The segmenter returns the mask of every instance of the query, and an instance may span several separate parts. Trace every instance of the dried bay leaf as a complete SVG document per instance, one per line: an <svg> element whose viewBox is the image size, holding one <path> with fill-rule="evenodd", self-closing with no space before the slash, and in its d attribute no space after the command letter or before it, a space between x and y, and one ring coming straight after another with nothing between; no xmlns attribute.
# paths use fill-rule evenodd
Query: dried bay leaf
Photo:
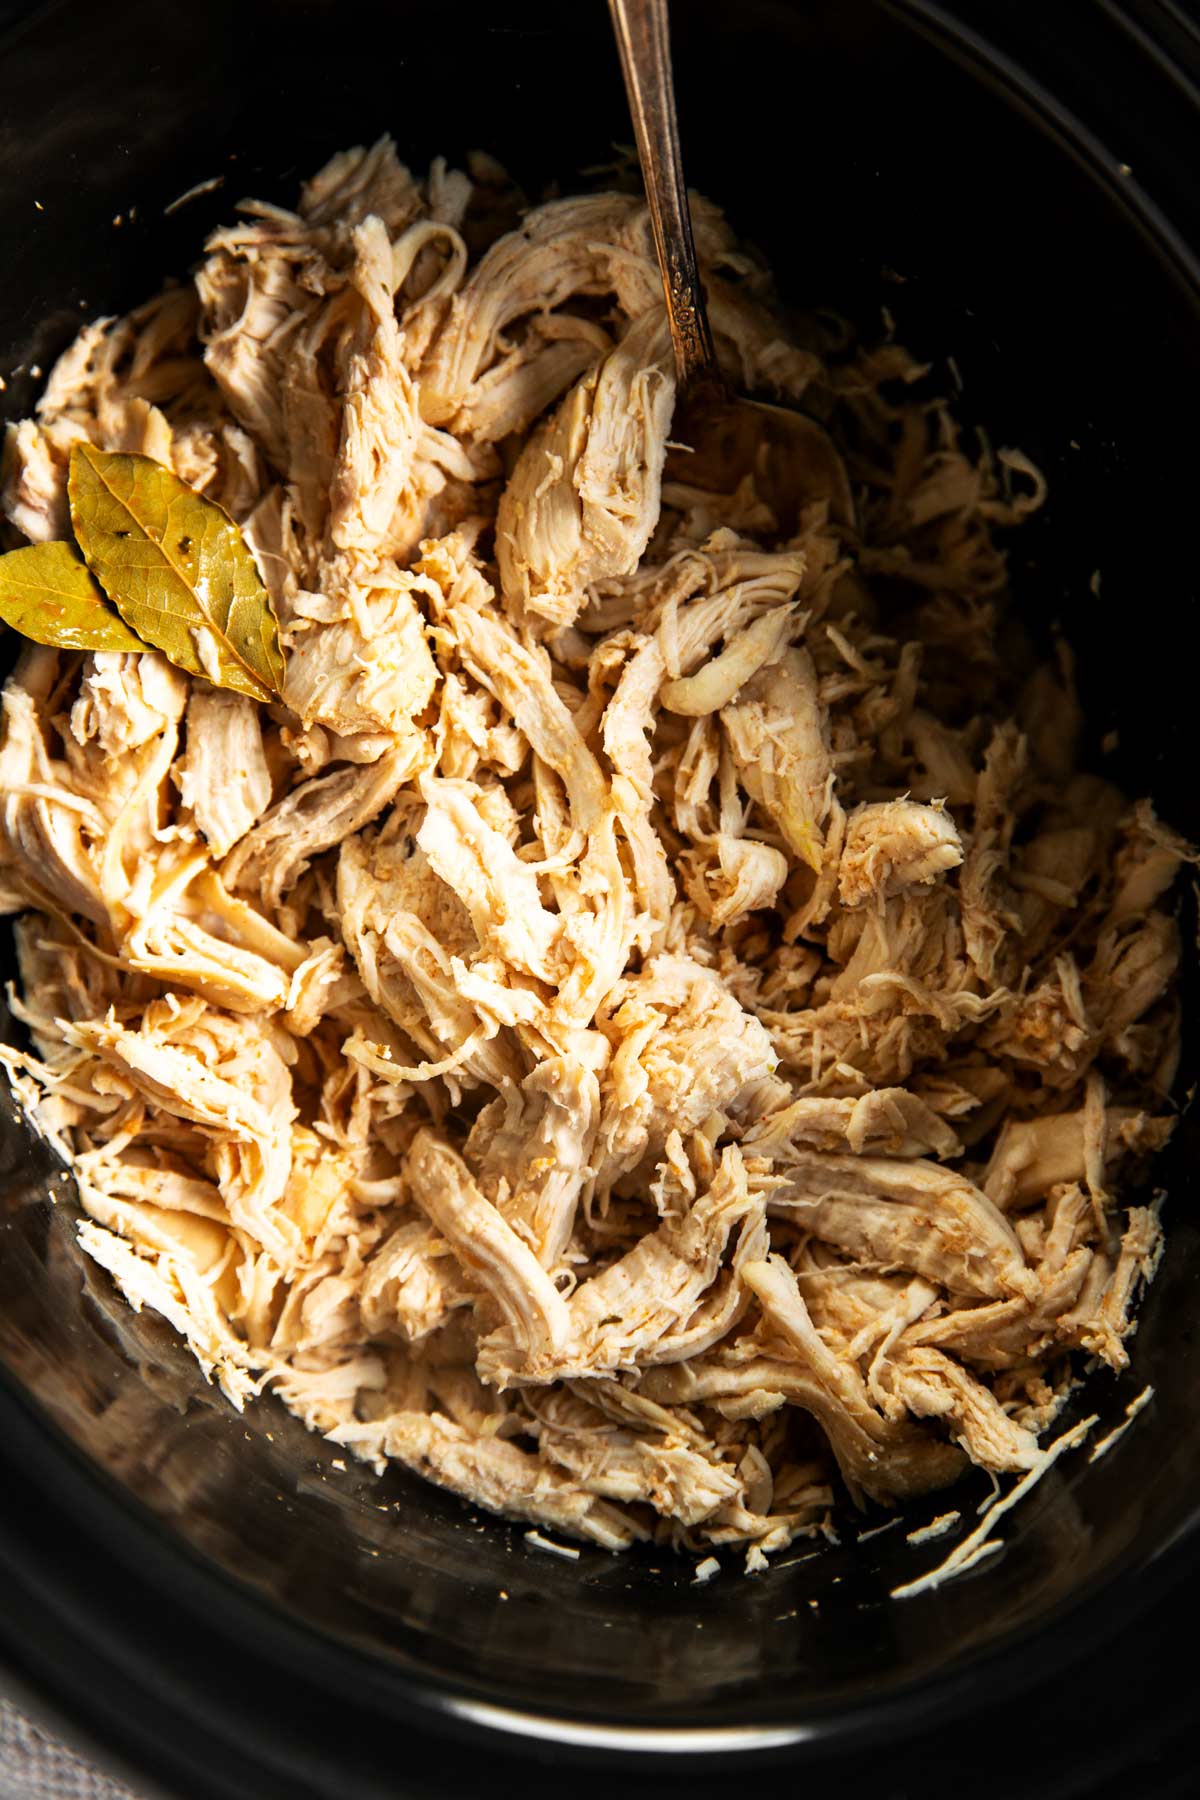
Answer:
<svg viewBox="0 0 1200 1800"><path fill-rule="evenodd" d="M104 452L80 443L71 451L68 489L73 527L87 563L128 625L183 670L261 701L281 692L285 669L277 620L251 554L237 525L217 504L196 493L161 464L141 454Z"/></svg>
<svg viewBox="0 0 1200 1800"><path fill-rule="evenodd" d="M0 556L0 619L29 640L67 650L138 652L147 648L106 600L103 590L72 544L56 541L27 546Z"/></svg>

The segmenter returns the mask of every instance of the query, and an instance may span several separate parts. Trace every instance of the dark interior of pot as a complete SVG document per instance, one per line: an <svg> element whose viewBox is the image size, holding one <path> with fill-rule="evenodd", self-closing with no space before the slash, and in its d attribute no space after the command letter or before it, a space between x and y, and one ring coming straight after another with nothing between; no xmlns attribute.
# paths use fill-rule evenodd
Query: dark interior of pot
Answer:
<svg viewBox="0 0 1200 1800"><path fill-rule="evenodd" d="M1005 1549L963 1580L900 1603L889 1592L944 1555L945 1543L913 1549L898 1529L857 1545L859 1526L847 1519L840 1544L797 1546L764 1576L691 1585L692 1563L647 1550L618 1560L591 1548L569 1563L531 1550L520 1527L494 1522L397 1470L377 1481L265 1400L238 1417L202 1379L161 1318L134 1314L76 1248L69 1186L16 1118L4 1117L0 1233L0 1442L21 1445L24 1480L70 1494L79 1525L168 1588L178 1633L196 1608L263 1645L392 1711L456 1696L478 1723L504 1723L489 1707L640 1726L833 1728L846 1711L937 1697L1017 1636L1109 1611L1185 1527L1200 1478L1199 1236L1191 1195L1197 1126L1185 1115L1156 1178L1168 1191L1169 1250L1134 1342L1131 1372L1094 1377L1085 1397L1106 1430L1149 1382L1155 1396L1125 1440L1101 1461L1064 1457L1003 1526ZM1161 416L1193 417L1200 385L1195 300L1119 189L903 18L867 1L694 3L677 8L677 77L689 174L768 255L790 300L831 305L871 322L884 302L917 353L957 360L966 414L1030 455L1048 475L1052 502L1020 543L1016 583L1035 631L1061 621L1076 647L1093 755L1115 730L1105 769L1195 839L1200 830L1193 762L1197 715L1184 623L1195 577L1191 466ZM318 0L221 0L191 11L143 1L97 9L80 0L30 30L0 70L0 212L10 253L0 295L0 362L9 417L27 411L43 370L83 318L122 310L193 261L203 236L246 193L291 203L299 181L335 149L390 131L409 162L486 147L537 195L630 138L602 6L358 4L352 11ZM985 1481L915 1509L913 1524L983 1497ZM223 184L169 215L163 205L211 175Z"/></svg>

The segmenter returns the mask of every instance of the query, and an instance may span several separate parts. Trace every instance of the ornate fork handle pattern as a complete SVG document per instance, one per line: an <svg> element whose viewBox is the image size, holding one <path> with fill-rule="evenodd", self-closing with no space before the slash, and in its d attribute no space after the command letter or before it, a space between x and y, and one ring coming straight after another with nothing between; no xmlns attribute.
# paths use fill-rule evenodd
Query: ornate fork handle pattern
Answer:
<svg viewBox="0 0 1200 1800"><path fill-rule="evenodd" d="M720 381L698 269L678 135L670 57L667 0L609 0L646 189L659 263L662 274L680 390Z"/></svg>

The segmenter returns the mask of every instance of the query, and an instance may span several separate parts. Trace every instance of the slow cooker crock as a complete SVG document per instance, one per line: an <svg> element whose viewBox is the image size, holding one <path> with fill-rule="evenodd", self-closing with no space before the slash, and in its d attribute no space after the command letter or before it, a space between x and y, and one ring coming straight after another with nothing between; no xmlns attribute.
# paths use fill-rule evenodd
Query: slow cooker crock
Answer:
<svg viewBox="0 0 1200 1800"><path fill-rule="evenodd" d="M860 1753L1048 1677L1181 1576L1199 1478L1200 1238L1193 1205L1197 1128L1186 1112L1156 1179L1169 1190L1169 1249L1123 1377L1096 1376L1085 1397L1107 1428L1148 1382L1156 1392L1133 1432L1104 1459L1064 1458L1004 1526L1005 1550L966 1579L901 1604L889 1591L941 1553L912 1551L901 1532L786 1555L766 1576L690 1585L691 1566L652 1552L560 1562L398 1470L376 1482L265 1400L239 1418L203 1381L160 1318L133 1315L77 1250L70 1185L6 1105L0 1171L0 1644L26 1683L179 1790L211 1795L477 1793L482 1771L507 1790L501 1746L655 1770L662 1760ZM1187 175L1197 126L1198 38L1171 4L935 7L924 0L689 0L676 6L677 76L689 173L769 255L789 299L831 303L869 323L884 302L917 352L957 361L967 414L1046 469L1053 499L1018 549L1017 580L1031 630L1064 624L1076 646L1094 751L1115 730L1114 775L1195 838L1196 701L1185 630L1194 592L1194 455L1186 432L1200 393L1200 218ZM605 159L629 134L602 5L233 0L183 7L62 0L12 35L0 64L0 217L9 258L0 294L0 401L11 418L28 410L43 371L82 319L121 310L191 263L202 237L247 192L289 203L300 179L334 149L390 130L410 162L486 146L535 193ZM411 1746L439 1733L487 1749L418 1766ZM167 214L174 197L215 175L221 185Z"/></svg>

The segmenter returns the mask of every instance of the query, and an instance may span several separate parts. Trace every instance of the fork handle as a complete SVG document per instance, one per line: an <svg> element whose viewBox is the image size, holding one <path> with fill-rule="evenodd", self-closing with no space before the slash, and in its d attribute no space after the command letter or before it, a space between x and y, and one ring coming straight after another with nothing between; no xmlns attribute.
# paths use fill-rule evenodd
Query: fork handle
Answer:
<svg viewBox="0 0 1200 1800"><path fill-rule="evenodd" d="M621 61L666 300L679 390L720 379L700 280L680 150L671 68L667 0L608 0Z"/></svg>

